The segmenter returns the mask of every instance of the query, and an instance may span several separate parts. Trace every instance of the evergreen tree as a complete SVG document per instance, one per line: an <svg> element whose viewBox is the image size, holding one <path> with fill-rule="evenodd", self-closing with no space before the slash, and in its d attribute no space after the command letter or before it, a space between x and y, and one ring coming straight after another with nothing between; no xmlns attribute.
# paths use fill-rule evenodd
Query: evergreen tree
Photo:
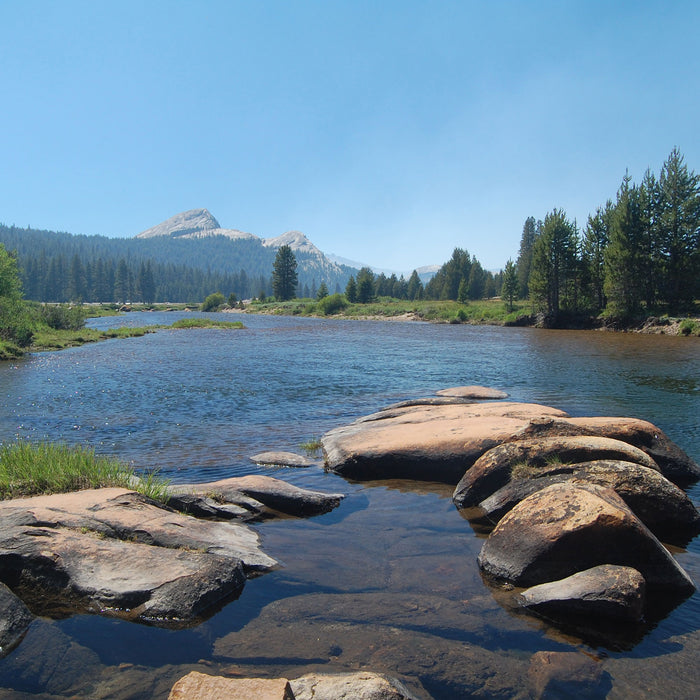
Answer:
<svg viewBox="0 0 700 700"><path fill-rule="evenodd" d="M609 241L609 223L613 213L613 203L609 201L604 209L598 208L594 216L589 216L586 228L584 232L583 251L583 261L588 271L588 278L590 286L589 296L593 308L599 311L605 307L606 301L604 291L605 269L605 254Z"/></svg>
<svg viewBox="0 0 700 700"><path fill-rule="evenodd" d="M273 289L273 294L278 301L286 301L295 297L297 285L297 262L291 247L287 245L284 245L279 248L274 262L272 279Z"/></svg>
<svg viewBox="0 0 700 700"><path fill-rule="evenodd" d="M520 244L519 254L516 263L516 267L519 286L518 294L520 298L526 299L529 295L528 281L529 279L532 256L532 249L536 235L537 227L534 217L528 217L524 224Z"/></svg>
<svg viewBox="0 0 700 700"><path fill-rule="evenodd" d="M530 275L528 283L531 298L535 307L542 310L555 319L561 311L563 303L567 301L567 291L575 268L576 258L576 226L567 220L564 210L556 209L545 217L541 232L536 238L533 245Z"/></svg>
<svg viewBox="0 0 700 700"><path fill-rule="evenodd" d="M506 264L503 275L503 279L501 291L502 298L505 299L508 305L508 310L512 312L513 308L514 302L518 297L519 289L519 282L516 268L511 259L509 259Z"/></svg>
<svg viewBox="0 0 700 700"><path fill-rule="evenodd" d="M328 296L329 294L327 286L325 282L322 282L316 294L316 299L320 301L322 299Z"/></svg>
<svg viewBox="0 0 700 700"><path fill-rule="evenodd" d="M660 242L661 271L664 278L664 286L663 295L671 311L676 312L690 306L694 297L700 294L700 178L693 171L689 171L679 150L675 147L661 168L658 184L658 226Z"/></svg>
<svg viewBox="0 0 700 700"><path fill-rule="evenodd" d="M147 304L152 304L155 299L155 283L151 264L150 260L146 263L141 263L139 270L137 284L140 296L143 302Z"/></svg>
<svg viewBox="0 0 700 700"><path fill-rule="evenodd" d="M409 278L407 286L406 295L409 300L414 300L421 299L423 295L423 285L416 270L414 270Z"/></svg>
<svg viewBox="0 0 700 700"><path fill-rule="evenodd" d="M345 289L345 295L349 303L356 303L357 299L357 287L356 282L354 276L350 276Z"/></svg>
<svg viewBox="0 0 700 700"><path fill-rule="evenodd" d="M374 298L375 294L374 276L369 267L364 267L358 272L357 281L357 302L363 304L371 302Z"/></svg>

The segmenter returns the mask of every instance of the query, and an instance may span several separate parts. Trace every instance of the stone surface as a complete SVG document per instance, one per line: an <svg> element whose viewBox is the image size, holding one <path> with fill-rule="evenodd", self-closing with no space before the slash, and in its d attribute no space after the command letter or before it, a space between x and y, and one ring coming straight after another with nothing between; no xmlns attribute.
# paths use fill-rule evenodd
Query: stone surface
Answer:
<svg viewBox="0 0 700 700"><path fill-rule="evenodd" d="M697 481L700 476L700 466L696 463L661 430L650 422L635 418L594 416L590 417L543 418L534 420L520 433L512 438L517 440L536 437L574 435L594 435L621 440L641 449L652 457L663 474L673 482L685 484Z"/></svg>
<svg viewBox="0 0 700 700"><path fill-rule="evenodd" d="M457 483L467 469L486 451L526 428L532 420L545 417L567 417L563 411L535 404L504 402L443 405L422 405L391 409L362 418L349 425L334 429L322 437L322 443L326 467L348 478L362 480L397 478L406 478Z"/></svg>
<svg viewBox="0 0 700 700"><path fill-rule="evenodd" d="M549 466L553 460L566 464L605 459L626 461L640 464L651 469L659 470L653 459L643 451L627 443L607 437L576 435L578 436L550 436L539 438L524 439L499 445L484 453L463 476L454 491L453 500L458 507L468 507L477 505L511 480L514 468L524 465L537 469Z"/></svg>
<svg viewBox="0 0 700 700"><path fill-rule="evenodd" d="M541 651L534 654L531 660L528 676L529 685L533 697L537 700L569 698L604 698L612 684L609 675L605 673L600 662L580 652L567 652Z"/></svg>
<svg viewBox="0 0 700 700"><path fill-rule="evenodd" d="M263 505L257 509L261 514L270 509L292 516L310 516L329 512L339 505L344 496L343 494L330 494L301 488L276 478L260 475L250 475L241 477L235 477L218 481L177 487L176 491L182 494L200 495L218 502L250 505L250 499Z"/></svg>
<svg viewBox="0 0 700 700"><path fill-rule="evenodd" d="M518 478L513 479L479 504L484 516L494 524L518 503L533 493L553 483L568 481L575 483L593 483L612 488L652 532L663 541L683 543L700 529L700 514L684 491L656 471L633 463L615 460L598 460L584 463L517 470Z"/></svg>
<svg viewBox="0 0 700 700"><path fill-rule="evenodd" d="M174 686L169 695L169 700L296 700L288 680L283 678L279 679L247 678L228 678L209 675L194 671L181 678Z"/></svg>
<svg viewBox="0 0 700 700"><path fill-rule="evenodd" d="M475 385L470 386L463 386L443 389L436 392L436 396L449 397L456 397L468 399L483 400L490 400L505 399L509 396L506 392L493 388Z"/></svg>
<svg viewBox="0 0 700 700"><path fill-rule="evenodd" d="M34 617L20 599L4 584L0 583L0 658L5 656L20 643Z"/></svg>
<svg viewBox="0 0 700 700"><path fill-rule="evenodd" d="M589 616L589 619L604 618L612 618L630 621L639 621L643 615L645 595L645 582L643 576L634 568L611 565L601 565L572 575L564 579L538 585L524 590L521 594L522 603L524 607L551 617L568 617L572 615Z"/></svg>
<svg viewBox="0 0 700 700"><path fill-rule="evenodd" d="M313 465L314 461L304 456L289 452L279 451L266 451L251 456L251 461L259 465L289 467L309 467Z"/></svg>
<svg viewBox="0 0 700 700"><path fill-rule="evenodd" d="M398 681L376 673L364 671L351 673L337 674L307 674L290 682L296 700L413 700L414 696Z"/></svg>
<svg viewBox="0 0 700 700"><path fill-rule="evenodd" d="M478 558L479 565L486 574L522 586L531 586L563 578L601 564L617 564L637 569L644 577L649 587L666 589L684 596L695 590L693 582L663 546L641 522L613 490L591 484L581 485L563 483L549 486L526 498L503 517L484 544Z"/></svg>

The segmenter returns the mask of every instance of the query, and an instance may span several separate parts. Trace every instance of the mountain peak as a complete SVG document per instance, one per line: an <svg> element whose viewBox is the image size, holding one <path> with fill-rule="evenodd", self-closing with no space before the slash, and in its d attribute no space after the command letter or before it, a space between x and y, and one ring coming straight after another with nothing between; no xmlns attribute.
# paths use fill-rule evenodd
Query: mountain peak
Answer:
<svg viewBox="0 0 700 700"><path fill-rule="evenodd" d="M193 209L178 214L157 225L146 230L138 234L135 238L149 238L159 236L164 236L179 237L202 231L207 231L221 228L219 223L207 209Z"/></svg>
<svg viewBox="0 0 700 700"><path fill-rule="evenodd" d="M294 251L298 251L313 254L320 254L319 250L302 232L293 230L286 232L279 236L272 238L267 238L263 240L263 245L267 247L276 248L287 245Z"/></svg>

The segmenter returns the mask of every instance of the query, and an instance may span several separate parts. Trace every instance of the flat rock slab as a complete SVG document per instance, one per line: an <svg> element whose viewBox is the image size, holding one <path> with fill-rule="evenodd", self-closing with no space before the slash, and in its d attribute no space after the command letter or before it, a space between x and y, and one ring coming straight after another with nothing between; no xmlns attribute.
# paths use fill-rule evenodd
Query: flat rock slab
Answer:
<svg viewBox="0 0 700 700"><path fill-rule="evenodd" d="M360 419L349 425L332 430L321 438L327 468L351 479L364 480L398 478L429 480L456 484L464 474L483 453L522 431L535 419L568 417L566 413L557 409L535 404L507 402L488 402L471 404L409 406L382 411Z"/></svg>
<svg viewBox="0 0 700 700"><path fill-rule="evenodd" d="M320 492L301 488L279 479L261 475L249 475L200 484L185 485L172 488L176 493L194 495L225 504L245 504L246 508L256 509L259 514L269 514L269 509L289 515L306 517L326 513L338 506L345 494Z"/></svg>
<svg viewBox="0 0 700 700"><path fill-rule="evenodd" d="M290 467L305 468L315 465L314 461L304 456L289 452L279 451L266 451L254 455L250 457L251 461L259 465L267 466Z"/></svg>
<svg viewBox="0 0 700 700"><path fill-rule="evenodd" d="M602 564L616 564L637 569L644 577L649 588L665 589L678 595L687 595L696 590L693 582L666 549L632 512L624 502L612 489L591 484L577 485L567 482L549 486L526 498L503 517L484 544L478 558L479 565L487 575L521 586L531 586L560 579Z"/></svg>
<svg viewBox="0 0 700 700"><path fill-rule="evenodd" d="M633 622L639 621L643 615L645 595L645 582L643 576L634 568L612 565L602 565L576 574L561 580L542 584L524 590L521 594L521 601L524 607L551 617L586 616L590 619L611 618Z"/></svg>
<svg viewBox="0 0 700 700"><path fill-rule="evenodd" d="M296 700L287 679L239 678L229 678L204 674L197 672L191 672L179 680L173 687L169 695L169 700L222 700L226 699L245 700Z"/></svg>
<svg viewBox="0 0 700 700"><path fill-rule="evenodd" d="M600 662L581 652L567 652L541 651L534 654L531 659L528 677L531 695L536 700L553 700L562 698L597 699L606 697L612 685L612 681Z"/></svg>
<svg viewBox="0 0 700 700"><path fill-rule="evenodd" d="M436 392L436 396L449 397L457 397L465 399L484 400L495 400L508 398L509 395L505 392L497 389L475 385L470 386L463 386L443 389Z"/></svg>

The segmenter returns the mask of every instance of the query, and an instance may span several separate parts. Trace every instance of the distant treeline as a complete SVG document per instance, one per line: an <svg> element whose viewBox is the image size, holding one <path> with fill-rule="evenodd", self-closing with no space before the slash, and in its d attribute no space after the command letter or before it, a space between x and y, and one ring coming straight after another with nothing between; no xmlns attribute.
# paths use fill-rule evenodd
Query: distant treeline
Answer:
<svg viewBox="0 0 700 700"><path fill-rule="evenodd" d="M181 239L166 237L143 239L114 239L101 236L87 236L0 225L0 240L9 251L16 251L25 298L45 302L173 301L198 303L213 291L220 291L228 296L232 293L241 299L272 294L271 274L276 250L262 245L260 240L232 240L221 235L199 239ZM340 273L331 273L320 266L317 257L298 252L300 291L315 289L323 282L332 289L345 284L354 270L340 265Z"/></svg>

